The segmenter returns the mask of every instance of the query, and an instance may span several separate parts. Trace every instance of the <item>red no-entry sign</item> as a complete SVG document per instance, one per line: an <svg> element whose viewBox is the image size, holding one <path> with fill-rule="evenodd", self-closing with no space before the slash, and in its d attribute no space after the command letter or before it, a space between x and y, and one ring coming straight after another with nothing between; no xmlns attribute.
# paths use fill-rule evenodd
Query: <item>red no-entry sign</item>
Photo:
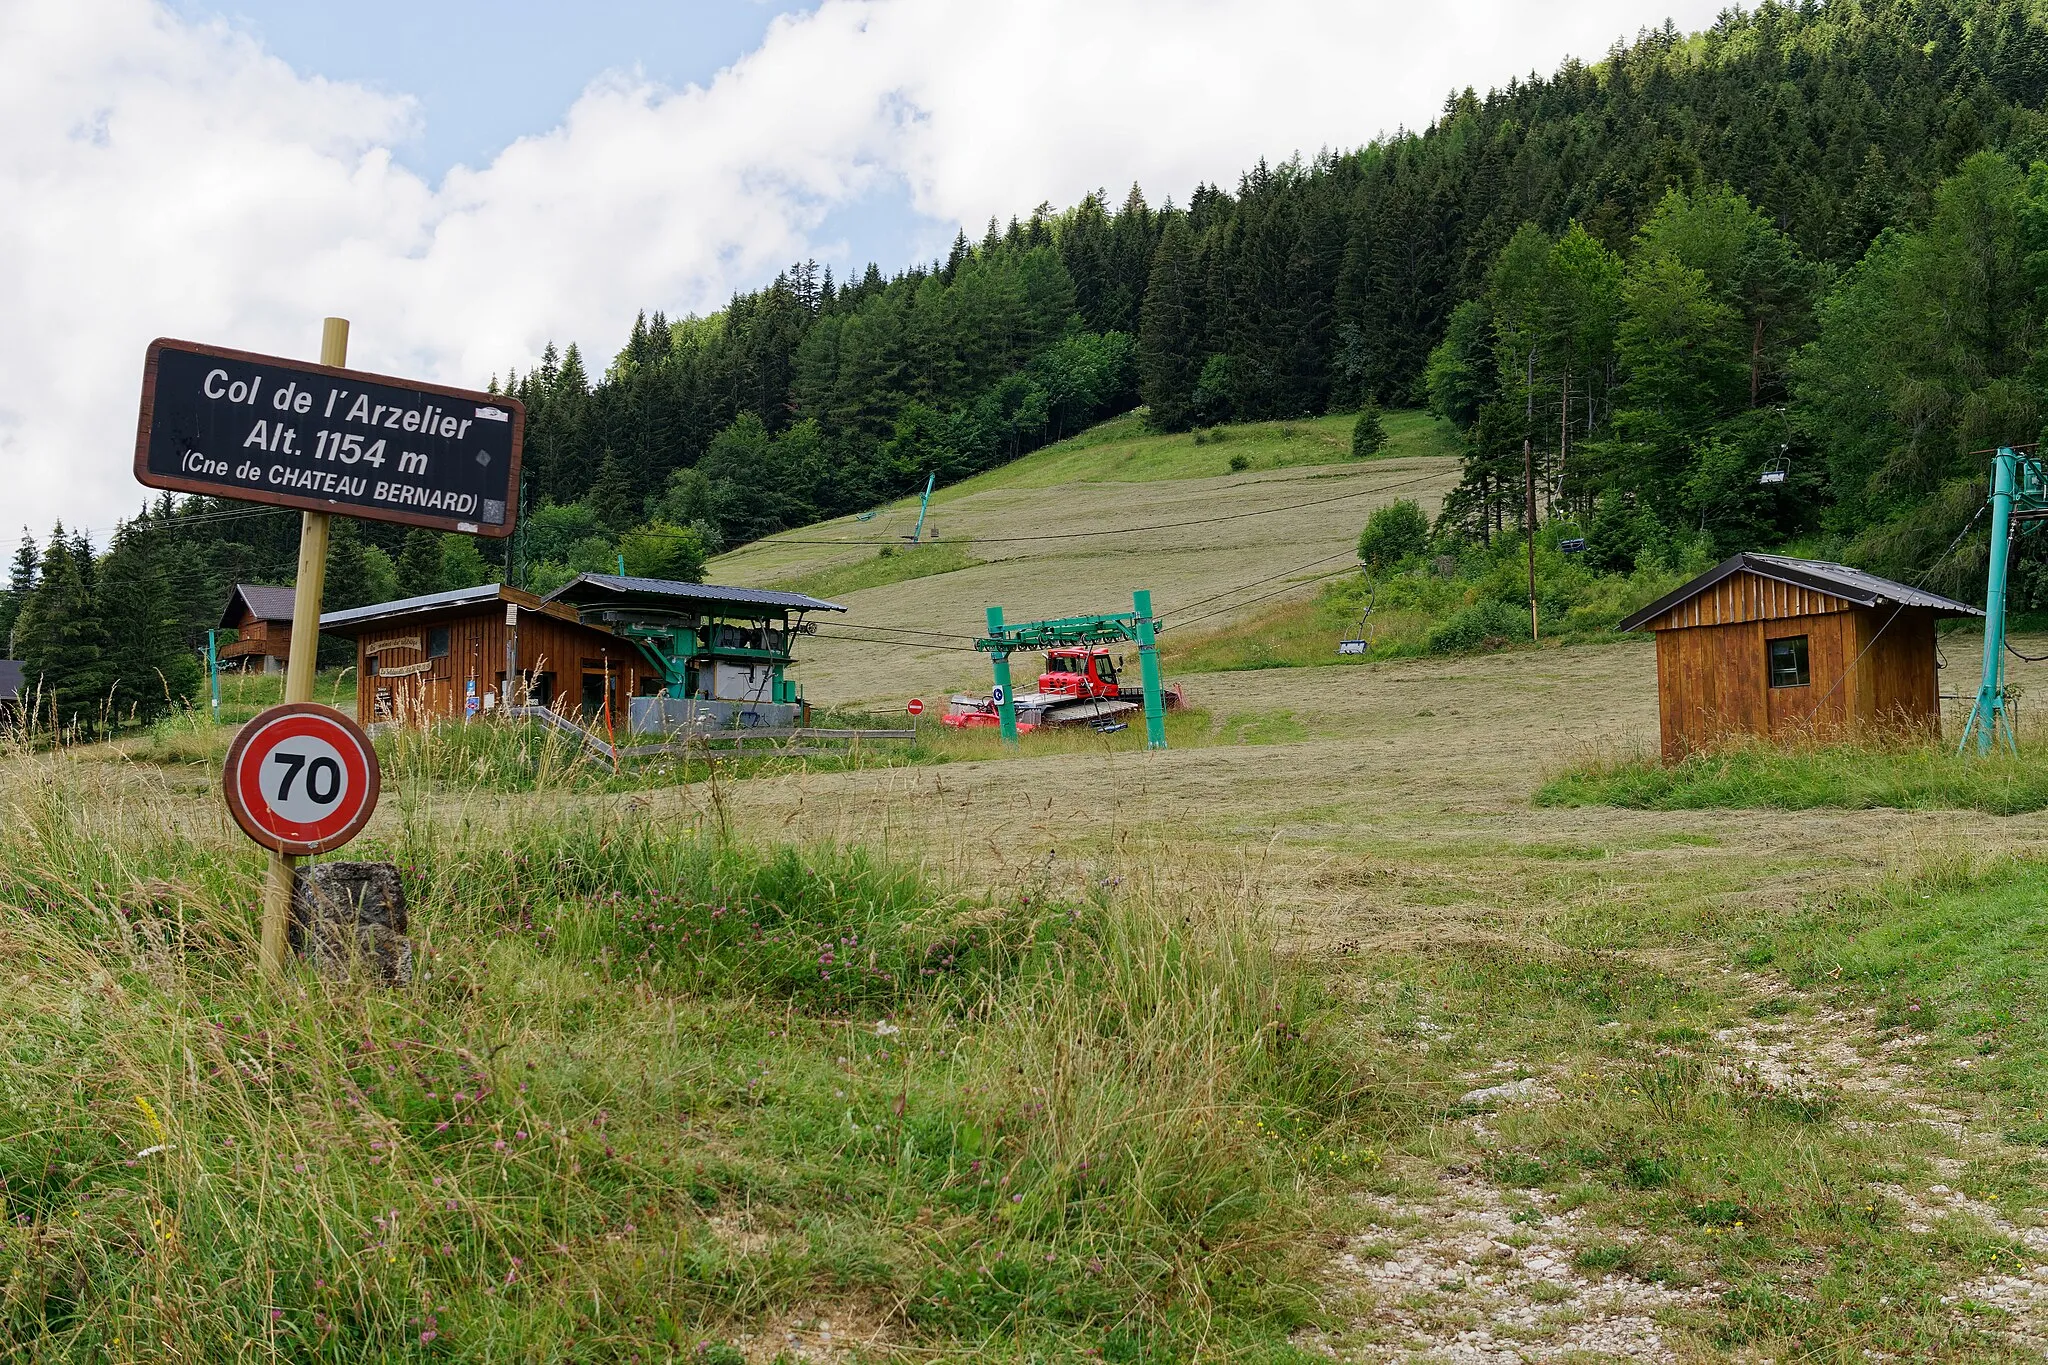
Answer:
<svg viewBox="0 0 2048 1365"><path fill-rule="evenodd" d="M378 759L367 735L353 720L333 708L313 703L289 703L266 709L244 726L231 745L224 764L223 785L229 811L242 830L255 842L293 857L324 852L348 843L366 825L375 809L382 781Z"/></svg>
<svg viewBox="0 0 2048 1365"><path fill-rule="evenodd" d="M907 709L908 714L913 717L921 716L925 709L925 703L919 698L913 698L908 702Z"/></svg>

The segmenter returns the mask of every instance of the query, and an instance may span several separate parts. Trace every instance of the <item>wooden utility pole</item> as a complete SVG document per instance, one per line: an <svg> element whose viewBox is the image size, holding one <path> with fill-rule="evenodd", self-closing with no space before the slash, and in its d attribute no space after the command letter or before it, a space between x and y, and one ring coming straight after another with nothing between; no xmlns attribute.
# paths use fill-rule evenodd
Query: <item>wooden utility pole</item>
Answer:
<svg viewBox="0 0 2048 1365"><path fill-rule="evenodd" d="M284 698L287 703L312 701L315 684L319 630L330 530L329 513L302 510L302 523ZM289 961L288 928L295 873L295 857L273 851L269 854L261 932L261 964L267 975L281 975ZM349 321L331 316L323 321L320 364L339 367L346 365Z"/></svg>
<svg viewBox="0 0 2048 1365"><path fill-rule="evenodd" d="M1526 527L1528 555L1529 598L1532 626L1532 641L1540 640L1536 578L1536 503L1534 495L1533 466L1533 370L1535 349L1532 345L1529 355L1525 380L1525 439L1524 444L1525 466Z"/></svg>
<svg viewBox="0 0 2048 1365"><path fill-rule="evenodd" d="M1567 366L1562 378L1560 422L1560 454L1557 484L1557 499L1552 509L1564 501L1568 446L1570 389L1569 384L1569 370Z"/></svg>

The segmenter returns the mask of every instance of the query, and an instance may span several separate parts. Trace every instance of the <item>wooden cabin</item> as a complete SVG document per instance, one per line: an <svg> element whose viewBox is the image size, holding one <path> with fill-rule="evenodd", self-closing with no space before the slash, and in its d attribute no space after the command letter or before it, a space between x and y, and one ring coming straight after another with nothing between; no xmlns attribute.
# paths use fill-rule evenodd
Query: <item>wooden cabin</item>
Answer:
<svg viewBox="0 0 2048 1365"><path fill-rule="evenodd" d="M294 598L294 588L268 585L238 584L232 590L220 620L221 629L237 631L237 639L221 648L219 656L223 668L274 673L284 673L288 659Z"/></svg>
<svg viewBox="0 0 2048 1365"><path fill-rule="evenodd" d="M1977 608L1839 564L1743 552L1622 621L1619 630L1655 632L1662 752L1667 763L1743 735L1779 740L1860 738L1903 733L1939 734L1940 723L1935 624L1942 617L1982 616Z"/></svg>
<svg viewBox="0 0 2048 1365"><path fill-rule="evenodd" d="M0 659L0 721L19 718L26 703L23 662L16 660Z"/></svg>
<svg viewBox="0 0 2048 1365"><path fill-rule="evenodd" d="M547 705L602 731L626 729L626 703L654 673L633 644L604 629L583 624L574 611L513 588L491 584L330 613L321 617L321 632L352 637L356 643L358 721L364 724L395 721L415 724L471 717L496 708L504 698L508 645L513 659L512 705Z"/></svg>
<svg viewBox="0 0 2048 1365"><path fill-rule="evenodd" d="M543 705L576 719L602 736L708 726L800 725L808 711L800 690L786 674L807 612L845 608L797 593L586 573L546 598L494 584L329 613L321 617L321 630L356 640L358 719L365 724L393 721L418 723L478 716L505 703L508 647L513 659L512 705Z"/></svg>

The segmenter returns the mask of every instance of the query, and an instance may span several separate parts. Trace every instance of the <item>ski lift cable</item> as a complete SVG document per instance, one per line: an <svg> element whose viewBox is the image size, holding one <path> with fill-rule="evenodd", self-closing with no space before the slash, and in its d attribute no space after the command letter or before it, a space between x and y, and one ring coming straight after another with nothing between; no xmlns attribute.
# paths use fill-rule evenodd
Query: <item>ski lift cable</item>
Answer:
<svg viewBox="0 0 2048 1365"><path fill-rule="evenodd" d="M847 621L819 622L821 627L829 627L836 630L847 630L931 637L944 640L974 641L982 637L966 634L932 630L914 627L903 627Z"/></svg>
<svg viewBox="0 0 2048 1365"><path fill-rule="evenodd" d="M1352 568L1347 568L1331 571L1299 582L1287 584L1276 590L1250 600L1221 607L1188 620L1177 620L1170 623L1174 628L1181 629L1229 612L1246 608L1283 595L1295 589L1353 572Z"/></svg>
<svg viewBox="0 0 2048 1365"><path fill-rule="evenodd" d="M893 647L905 649L936 650L975 653L980 652L970 646L934 643L926 641L890 639L872 636L838 635L821 630L816 638L854 642L873 647Z"/></svg>
<svg viewBox="0 0 2048 1365"><path fill-rule="evenodd" d="M1306 564L1242 584L1199 600L1165 609L1158 614L1166 616L1188 611L1267 583L1321 566L1333 559L1356 556L1351 548L1334 554L1325 556Z"/></svg>

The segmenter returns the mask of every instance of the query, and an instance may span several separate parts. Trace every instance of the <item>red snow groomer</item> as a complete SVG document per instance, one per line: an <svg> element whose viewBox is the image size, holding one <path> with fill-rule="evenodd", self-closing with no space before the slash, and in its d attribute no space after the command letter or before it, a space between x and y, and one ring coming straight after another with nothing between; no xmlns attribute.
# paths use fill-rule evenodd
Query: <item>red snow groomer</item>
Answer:
<svg viewBox="0 0 2048 1365"><path fill-rule="evenodd" d="M1160 686L1154 644L1157 625L1151 615L1150 594L1134 593L1134 612L1004 625L1000 607L988 610L989 634L977 640L977 648L991 655L996 683L987 695L953 695L943 723L956 728L1004 727L1006 698L1015 729L1005 736L1050 727L1089 725L1101 730L1120 730L1143 711L1149 747L1164 748L1163 712L1185 704L1180 689ZM1032 692L1010 695L1010 655L1043 649L1047 663ZM1121 642L1137 643L1140 653L1140 681L1126 683L1109 646Z"/></svg>
<svg viewBox="0 0 2048 1365"><path fill-rule="evenodd" d="M1046 655L1046 670L1037 677L1036 691L1014 697L1019 733L1045 726L1117 723L1143 708L1143 686L1123 684L1109 648L1069 646L1051 649ZM1000 709L991 695L979 696L953 695L943 723L958 728L1000 725ZM1161 691L1165 709L1172 710L1182 705L1178 688L1168 687Z"/></svg>

